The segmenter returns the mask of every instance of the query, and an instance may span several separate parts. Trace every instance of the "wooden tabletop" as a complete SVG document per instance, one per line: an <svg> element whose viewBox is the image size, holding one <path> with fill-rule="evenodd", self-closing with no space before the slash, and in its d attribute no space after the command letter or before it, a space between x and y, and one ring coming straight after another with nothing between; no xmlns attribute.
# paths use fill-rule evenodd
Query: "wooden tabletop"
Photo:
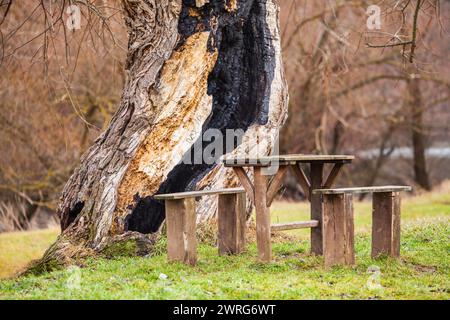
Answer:
<svg viewBox="0 0 450 320"><path fill-rule="evenodd" d="M319 162L324 163L348 163L354 160L355 156L351 155L324 155L302 154L292 154L288 155L267 156L255 158L251 157L235 158L225 158L222 160L225 166L229 167L238 166L269 166L275 163L286 165L284 164L307 163Z"/></svg>
<svg viewBox="0 0 450 320"><path fill-rule="evenodd" d="M189 198L195 198L203 196L213 195L220 194L228 194L245 193L245 190L242 188L226 188L228 189L208 190L184 192L165 194L161 194L153 196L157 200L173 200Z"/></svg>
<svg viewBox="0 0 450 320"><path fill-rule="evenodd" d="M317 189L313 190L313 194L347 194L368 193L376 193L395 192L408 191L412 191L412 186L373 186L371 187L360 187L346 188L324 189Z"/></svg>

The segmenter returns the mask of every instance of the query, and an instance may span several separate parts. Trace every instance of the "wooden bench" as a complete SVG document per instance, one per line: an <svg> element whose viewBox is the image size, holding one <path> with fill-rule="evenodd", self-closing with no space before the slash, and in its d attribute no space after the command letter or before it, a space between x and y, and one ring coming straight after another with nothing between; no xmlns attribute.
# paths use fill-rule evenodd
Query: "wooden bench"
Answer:
<svg viewBox="0 0 450 320"><path fill-rule="evenodd" d="M388 255L394 257L399 257L400 253L400 192L413 190L408 186L382 186L380 187L338 188L334 189L319 189L313 190L313 194L319 194L323 196L323 222L322 229L323 235L324 261L326 267L338 264L350 265L355 263L354 240L354 224L352 194L361 193L373 193L372 207L372 248L371 257L375 258L381 255Z"/></svg>
<svg viewBox="0 0 450 320"><path fill-rule="evenodd" d="M153 197L157 200L165 200L165 206L168 249L168 261L180 261L188 264L195 265L197 260L196 219L195 200L200 197L207 196L218 195L218 244L219 254L236 254L243 251L245 244L245 236L246 218L245 214L246 202L245 190L241 188L231 188L227 189L196 191L156 195Z"/></svg>

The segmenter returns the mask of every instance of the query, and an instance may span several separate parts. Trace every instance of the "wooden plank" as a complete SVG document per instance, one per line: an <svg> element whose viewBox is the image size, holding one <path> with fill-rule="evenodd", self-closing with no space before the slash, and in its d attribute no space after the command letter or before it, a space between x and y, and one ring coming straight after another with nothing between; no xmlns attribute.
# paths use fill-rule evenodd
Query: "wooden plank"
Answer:
<svg viewBox="0 0 450 320"><path fill-rule="evenodd" d="M226 158L222 160L225 166L233 167L236 166L269 166L272 162L276 162L280 164L291 164L300 162L305 163L321 162L322 163L348 163L356 158L352 155L322 155L292 154L290 155L281 155L267 156L255 158L246 157L236 158Z"/></svg>
<svg viewBox="0 0 450 320"><path fill-rule="evenodd" d="M284 176L288 168L288 166L280 166L277 172L274 176L268 188L267 193L267 206L270 207L277 193L278 192L283 181Z"/></svg>
<svg viewBox="0 0 450 320"><path fill-rule="evenodd" d="M393 200L393 204L392 215L393 213L392 222L392 237L391 256L396 258L400 258L401 235L401 195L397 192L392 192Z"/></svg>
<svg viewBox="0 0 450 320"><path fill-rule="evenodd" d="M294 164L296 165L290 166L300 185L301 186L306 198L310 201L311 197L310 192L311 186L309 181L299 164Z"/></svg>
<svg viewBox="0 0 450 320"><path fill-rule="evenodd" d="M391 252L392 234L393 230L392 225L393 211L393 200L392 193L386 193L374 194L372 202L373 209L372 212L372 252L371 254L372 258L376 258L382 255L389 255Z"/></svg>
<svg viewBox="0 0 450 320"><path fill-rule="evenodd" d="M317 255L323 255L323 225L322 221L323 217L322 210L322 194L313 194L310 195L311 201L311 220L315 220L319 221L319 227L311 229L311 253ZM321 188L322 184L323 174L323 163L311 163L311 190L317 189Z"/></svg>
<svg viewBox="0 0 450 320"><path fill-rule="evenodd" d="M262 174L262 168L258 167L254 167L254 172L255 202L256 220L256 233L257 239L258 257L260 262L267 263L271 261L271 245L270 222L270 214L269 209L267 205L267 176Z"/></svg>
<svg viewBox="0 0 450 320"><path fill-rule="evenodd" d="M313 194L342 194L346 193L350 194L367 193L380 193L393 192L408 191L412 191L412 188L409 186L375 186L371 187L361 187L345 188L323 189L318 188L318 189L313 190Z"/></svg>
<svg viewBox="0 0 450 320"><path fill-rule="evenodd" d="M183 233L184 225L183 227L184 219L184 200L166 200L165 203L165 208L167 235L167 247L168 253L167 253L169 261L184 261L184 240Z"/></svg>
<svg viewBox="0 0 450 320"><path fill-rule="evenodd" d="M196 228L196 221L195 202L195 198L184 199L185 207L185 212L184 216L185 222L184 221L185 229L184 227L185 247L185 256L184 261L189 264L195 265L197 261L197 251Z"/></svg>
<svg viewBox="0 0 450 320"><path fill-rule="evenodd" d="M388 255L392 257L400 257L400 208L401 204L400 195L398 192L387 192L385 193L377 193L373 195L372 231L372 252L371 254L372 258L376 258L382 255Z"/></svg>
<svg viewBox="0 0 450 320"><path fill-rule="evenodd" d="M195 265L197 258L197 244L195 231L196 227L195 200L194 198L187 198L189 199L175 200L165 200L166 214L167 238L168 261L180 261L188 264Z"/></svg>
<svg viewBox="0 0 450 320"><path fill-rule="evenodd" d="M313 228L318 226L319 222L316 220L309 220L307 221L302 221L285 223L275 224L271 225L271 231L278 231L289 230L307 228Z"/></svg>
<svg viewBox="0 0 450 320"><path fill-rule="evenodd" d="M345 223L344 228L345 246L344 250L345 264L347 265L351 265L355 264L355 246L354 223L354 215L353 198L351 194L347 195L346 194L344 199L345 203L344 216Z"/></svg>
<svg viewBox="0 0 450 320"><path fill-rule="evenodd" d="M218 196L218 247L220 255L233 254L241 253L244 249L245 243L245 235L246 223L245 214L246 198L245 194L242 193L238 194L223 194Z"/></svg>
<svg viewBox="0 0 450 320"><path fill-rule="evenodd" d="M354 248L354 228L352 199L352 195L348 194L340 194L336 195L324 195L324 206L323 213L324 217L323 222L324 242L323 251L325 267L327 268L336 265L350 265L355 263Z"/></svg>
<svg viewBox="0 0 450 320"><path fill-rule="evenodd" d="M235 209L236 205L236 199L235 195L219 195L218 200L218 244L219 254L222 255L228 254L234 251L236 243L235 241L236 237L237 227L236 222L237 222Z"/></svg>
<svg viewBox="0 0 450 320"><path fill-rule="evenodd" d="M355 156L351 155L321 155L301 154L290 154L292 155L287 155L271 156L271 158L273 158L277 159L281 161L302 161L306 162L315 161L332 162L336 161L353 160L355 159Z"/></svg>
<svg viewBox="0 0 450 320"><path fill-rule="evenodd" d="M247 199L246 194L236 194L237 200L236 209L237 221L237 225L236 248L236 253L242 253L245 249L246 240L247 220L246 212L247 204L246 206Z"/></svg>
<svg viewBox="0 0 450 320"><path fill-rule="evenodd" d="M166 199L172 200L188 198L194 198L204 196L220 194L230 194L245 193L245 190L242 188L226 188L228 189L207 190L184 192L166 194L162 194L156 195L153 197L157 200L168 200Z"/></svg>
<svg viewBox="0 0 450 320"><path fill-rule="evenodd" d="M324 211L323 209L324 217L323 221L324 241L324 252L323 250L325 267L329 267L334 265L338 263L336 255L336 248L340 246L343 247L344 245L343 241L338 241L342 239L335 239L336 236L339 236L338 230L336 230L339 224L337 211L342 209L342 205L341 202L343 202L344 195L324 195Z"/></svg>
<svg viewBox="0 0 450 320"><path fill-rule="evenodd" d="M255 203L254 188L245 170L241 167L233 167L233 170L238 177L241 184L244 188L246 192L248 197L250 198L251 202Z"/></svg>
<svg viewBox="0 0 450 320"><path fill-rule="evenodd" d="M323 186L325 188L331 188L340 172L344 164L342 163L336 163L334 165Z"/></svg>

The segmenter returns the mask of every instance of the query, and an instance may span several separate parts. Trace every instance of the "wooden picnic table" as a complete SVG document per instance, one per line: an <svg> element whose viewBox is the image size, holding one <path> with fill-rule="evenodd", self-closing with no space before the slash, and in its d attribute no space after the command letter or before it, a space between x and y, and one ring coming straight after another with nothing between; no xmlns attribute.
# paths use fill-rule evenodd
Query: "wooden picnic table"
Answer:
<svg viewBox="0 0 450 320"><path fill-rule="evenodd" d="M271 239L270 206L282 183L284 175L290 167L296 177L305 195L311 204L311 221L298 223L298 227L311 227L311 253L318 255L323 255L322 214L322 194L314 194L311 190L331 188L344 165L351 162L355 157L351 155L315 155L294 154L290 155L269 156L254 158L250 157L240 158L226 158L222 160L226 167L232 167L249 197L255 205L258 255L261 262L271 262ZM300 164L310 164L310 176L308 179ZM334 165L325 180L324 178L324 164ZM253 181L248 177L245 167L253 169ZM273 178L269 181L267 172L274 168L278 169L273 174ZM292 223L285 229L292 229ZM283 229L279 226L276 230Z"/></svg>

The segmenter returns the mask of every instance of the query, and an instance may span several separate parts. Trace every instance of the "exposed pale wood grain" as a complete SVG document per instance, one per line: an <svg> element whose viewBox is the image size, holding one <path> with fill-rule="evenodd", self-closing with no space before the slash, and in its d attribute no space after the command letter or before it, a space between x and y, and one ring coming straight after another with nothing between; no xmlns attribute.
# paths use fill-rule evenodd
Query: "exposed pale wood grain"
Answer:
<svg viewBox="0 0 450 320"><path fill-rule="evenodd" d="M382 255L388 255L392 257L400 257L400 220L401 206L400 193L396 192L386 192L384 193L377 193L373 195L372 229L372 258L376 258Z"/></svg>
<svg viewBox="0 0 450 320"><path fill-rule="evenodd" d="M316 220L310 220L308 221L302 221L285 223L275 224L271 225L271 231L278 231L289 230L305 228L313 228L318 226L319 222Z"/></svg>
<svg viewBox="0 0 450 320"><path fill-rule="evenodd" d="M347 265L354 264L354 237L353 216L352 195L342 194L336 195L324 195L323 224L324 244L323 251L325 267L330 267L336 265Z"/></svg>
<svg viewBox="0 0 450 320"><path fill-rule="evenodd" d="M245 194L242 193L238 194L225 194L219 195L218 200L218 244L219 254L223 255L226 254L238 254L244 250L245 242L245 238L246 220L245 215L246 199Z"/></svg>
<svg viewBox="0 0 450 320"><path fill-rule="evenodd" d="M280 166L277 172L271 181L267 191L267 206L270 207L277 193L280 188L283 181L284 176L288 168L288 166Z"/></svg>
<svg viewBox="0 0 450 320"><path fill-rule="evenodd" d="M122 221L126 219L114 219L120 185L126 176L127 169L134 158L152 126L152 118L146 116L146 121L141 121L143 115L158 114L160 109L149 103L149 89L161 78L160 73L169 57L178 43L178 23L181 10L181 1L177 0L172 3L166 2L159 2L150 10L143 10L145 3L125 0L123 4L123 11L129 37L128 45L127 60L125 64L127 80L124 85L121 101L116 107L116 111L109 124L107 130L100 135L80 159L80 163L74 170L70 178L64 187L58 209L58 214L61 218L61 229L65 230L72 224L73 229L65 233L65 239L72 237L85 239L84 243L90 247L98 247L101 242L105 243L104 238L112 234L111 221ZM70 218L71 212L77 203L85 203L79 215L85 215L81 222L88 222L92 225L75 227ZM54 251L61 242L60 249L67 253L67 244L63 238L57 240L58 245L52 247ZM122 226L114 230L124 230ZM55 252L53 258L58 259Z"/></svg>
<svg viewBox="0 0 450 320"><path fill-rule="evenodd" d="M309 181L301 167L300 164L296 164L292 166L290 166L300 185L301 186L306 198L311 201L311 186Z"/></svg>
<svg viewBox="0 0 450 320"><path fill-rule="evenodd" d="M263 175L261 167L255 167L254 170L255 203L256 219L256 232L257 238L258 256L260 261L266 263L271 262L271 245L270 222L270 212L267 206L267 176Z"/></svg>
<svg viewBox="0 0 450 320"><path fill-rule="evenodd" d="M191 265L195 265L197 260L197 244L195 231L196 227L195 200L194 198L187 198L189 199L177 200L166 200L166 215L167 239L168 261L180 261Z"/></svg>

